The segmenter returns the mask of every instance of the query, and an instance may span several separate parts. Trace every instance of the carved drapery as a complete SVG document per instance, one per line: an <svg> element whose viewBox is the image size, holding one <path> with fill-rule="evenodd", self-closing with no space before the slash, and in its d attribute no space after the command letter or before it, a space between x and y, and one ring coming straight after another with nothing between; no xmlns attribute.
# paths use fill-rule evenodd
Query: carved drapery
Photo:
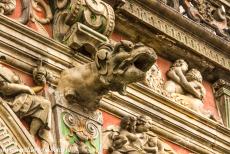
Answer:
<svg viewBox="0 0 230 154"><path fill-rule="evenodd" d="M218 81L213 84L213 87L216 100L216 104L223 121L223 123L226 127L230 128L230 83L224 80L220 79Z"/></svg>
<svg viewBox="0 0 230 154"><path fill-rule="evenodd" d="M41 66L34 71L34 77L37 82L42 84L32 88L23 84L18 75L16 75L13 71L6 67L0 64L0 80L1 84L0 88L1 98L10 106L12 111L21 119L26 118L31 120L29 132L30 132L32 138L35 140L35 136L37 135L41 138L42 148L49 149L52 143L52 138L50 128L51 130L51 102L41 96L38 96L34 93L42 91L44 87L46 82L46 72Z"/></svg>

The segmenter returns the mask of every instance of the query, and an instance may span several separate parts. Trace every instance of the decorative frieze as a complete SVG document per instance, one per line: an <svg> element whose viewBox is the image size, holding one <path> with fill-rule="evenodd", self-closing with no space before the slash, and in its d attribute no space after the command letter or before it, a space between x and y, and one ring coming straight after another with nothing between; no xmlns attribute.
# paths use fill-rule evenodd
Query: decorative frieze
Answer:
<svg viewBox="0 0 230 154"><path fill-rule="evenodd" d="M225 69L230 70L230 60L226 55L221 53L217 51L213 48L205 43L199 40L187 32L186 32L181 29L180 29L168 21L162 18L134 1L127 1L123 7L120 9L124 12L126 12L137 18L146 24L155 28L166 34L172 38L173 40L175 39L179 43L191 48L193 50L204 57L205 57L218 64L225 68Z"/></svg>
<svg viewBox="0 0 230 154"><path fill-rule="evenodd" d="M222 79L219 79L218 81L213 84L213 87L216 100L216 104L223 121L224 125L229 128L230 128L230 84L229 82Z"/></svg>

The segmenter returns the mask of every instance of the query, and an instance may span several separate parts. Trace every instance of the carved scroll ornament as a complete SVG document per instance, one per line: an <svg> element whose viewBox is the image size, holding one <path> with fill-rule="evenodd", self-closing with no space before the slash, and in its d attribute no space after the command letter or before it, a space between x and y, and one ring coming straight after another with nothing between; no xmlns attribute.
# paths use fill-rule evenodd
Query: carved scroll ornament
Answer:
<svg viewBox="0 0 230 154"><path fill-rule="evenodd" d="M9 15L11 15L18 5L17 3L21 3L21 13L19 18L18 21L19 22L26 25L30 21L32 21L35 25L39 33L46 36L49 36L48 32L47 32L43 26L46 24L50 23L53 17L50 6L46 0L21 0L16 3L16 0L0 0L0 14ZM37 14L41 14L39 13L43 13L45 14L44 16L46 17L41 17Z"/></svg>
<svg viewBox="0 0 230 154"><path fill-rule="evenodd" d="M130 83L136 82L144 79L146 73L156 60L157 57L155 53L151 48L147 47L142 44L134 44L131 42L123 40L115 45L115 48L109 44L103 44L98 48L96 53L94 62L93 62L66 70L61 74L60 81L58 85L58 90L63 93L65 97L69 103L78 103L84 108L88 110L96 110L99 106L99 102L103 95L107 94L110 90L113 91L117 91L122 94L125 93L126 85Z"/></svg>
<svg viewBox="0 0 230 154"><path fill-rule="evenodd" d="M112 126L110 126L106 129L105 129L103 133L104 149L107 149L110 154L144 154L148 153L155 154L177 154L155 134L151 131L151 118L146 116L140 116L136 118L127 116L123 118L121 122L120 127Z"/></svg>
<svg viewBox="0 0 230 154"><path fill-rule="evenodd" d="M0 14L4 14L7 15L12 13L16 7L16 0L0 0Z"/></svg>
<svg viewBox="0 0 230 154"><path fill-rule="evenodd" d="M55 14L53 30L54 38L62 42L65 42L77 26L77 22L81 23L85 25L90 28L89 33L93 30L102 34L106 36L110 36L113 31L115 23L114 24L115 17L114 12L111 6L100 0L78 0L74 1L66 0L57 0L56 2L58 10Z"/></svg>

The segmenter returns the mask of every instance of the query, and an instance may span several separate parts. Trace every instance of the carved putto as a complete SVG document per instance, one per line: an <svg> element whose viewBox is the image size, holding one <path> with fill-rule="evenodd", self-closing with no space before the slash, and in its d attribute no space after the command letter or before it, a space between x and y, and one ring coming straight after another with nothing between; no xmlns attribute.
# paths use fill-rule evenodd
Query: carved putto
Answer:
<svg viewBox="0 0 230 154"><path fill-rule="evenodd" d="M0 65L0 91L1 97L3 100L3 102L7 103L11 108L14 113L21 119L31 119L30 127L29 131L31 135L31 136L34 140L36 135L37 135L41 138L42 142L42 147L45 149L50 148L52 142L52 138L50 130L51 128L51 105L50 101L41 96L35 95L35 92L41 91L43 87L39 86L35 87L32 88L23 84L18 76L13 72L9 69L2 65ZM34 72L34 76L39 83L45 84L45 78L42 74L41 68L39 68Z"/></svg>
<svg viewBox="0 0 230 154"><path fill-rule="evenodd" d="M115 126L110 126L106 129L105 129L103 133L104 149L108 149L109 154L145 154L149 153L154 154L175 154L175 152L168 146L160 140L158 136L151 131L151 129L152 121L150 117L141 115L143 116L135 117L127 116L122 119L121 123L119 128Z"/></svg>
<svg viewBox="0 0 230 154"><path fill-rule="evenodd" d="M126 85L135 82L139 81L144 79L146 73L154 63L156 61L157 57L153 49L145 46L141 43L137 44L133 44L132 42L123 40L115 45L114 47L110 44L103 44L98 47L95 57L94 62L79 66L66 70L62 73L60 77L60 81L58 85L58 90L63 93L65 97L69 103L77 103L79 104L88 110L94 110L98 108L100 99L111 90L112 91L117 91L122 94L125 94Z"/></svg>

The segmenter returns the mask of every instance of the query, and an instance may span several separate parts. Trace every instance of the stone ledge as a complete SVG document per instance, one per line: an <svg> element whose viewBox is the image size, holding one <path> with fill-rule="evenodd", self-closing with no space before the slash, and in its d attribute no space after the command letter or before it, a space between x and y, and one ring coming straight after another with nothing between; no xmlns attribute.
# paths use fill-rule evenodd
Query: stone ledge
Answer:
<svg viewBox="0 0 230 154"><path fill-rule="evenodd" d="M131 85L127 90L129 95L125 96L122 96L116 93L112 93L104 98L102 102L102 109L103 109L120 116L131 115L137 116L137 114L145 114L151 117L155 123L154 128L154 132L162 136L163 138L175 143L197 153L213 154L214 153L218 154L221 153L228 153L230 149L230 130L221 125L194 112L193 111L173 102L167 98L156 93L149 88L139 83Z"/></svg>

